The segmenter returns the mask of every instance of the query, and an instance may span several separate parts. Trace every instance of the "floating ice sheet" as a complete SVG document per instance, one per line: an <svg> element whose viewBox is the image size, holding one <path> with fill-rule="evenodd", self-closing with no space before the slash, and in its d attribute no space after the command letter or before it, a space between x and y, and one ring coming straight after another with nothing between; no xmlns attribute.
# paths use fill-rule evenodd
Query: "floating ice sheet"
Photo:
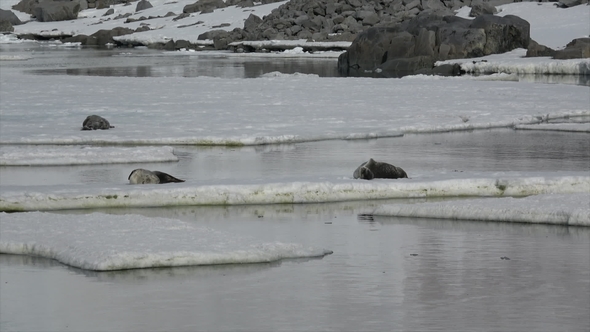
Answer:
<svg viewBox="0 0 590 332"><path fill-rule="evenodd" d="M531 177L516 176L512 177L463 178L435 181L407 179L390 180L382 179L369 181L344 179L331 182L305 182L269 183L246 185L212 185L200 186L187 182L180 184L162 185L124 186L110 188L88 187L57 190L42 189L38 186L39 191L29 187L25 190L1 191L0 196L0 211L23 211L100 208L109 207L150 207L204 205L279 204L332 202L352 200L365 200L402 198L477 196L523 196L550 193L590 193L590 176L553 176Z"/></svg>
<svg viewBox="0 0 590 332"><path fill-rule="evenodd" d="M51 147L45 146L5 146L0 146L0 166L40 166L73 165L108 164L123 163L135 163L168 162L178 161L178 157L174 155L174 149L171 147L116 147L70 146Z"/></svg>
<svg viewBox="0 0 590 332"><path fill-rule="evenodd" d="M65 215L35 212L12 214L0 213L0 253L33 255L54 259L68 265L82 269L102 271L160 267L226 264L265 263L283 259L321 257L333 253L329 250L306 247L292 243L263 243L256 240L201 227L197 227L189 223L175 220L159 218L148 218L137 215L110 215L97 213L82 215Z"/></svg>
<svg viewBox="0 0 590 332"><path fill-rule="evenodd" d="M590 226L590 190L584 193L572 194L543 194L520 198L507 197L503 198L491 198L414 204L384 205L375 209L374 214L378 215L406 217L475 220L510 222L543 223L576 226Z"/></svg>

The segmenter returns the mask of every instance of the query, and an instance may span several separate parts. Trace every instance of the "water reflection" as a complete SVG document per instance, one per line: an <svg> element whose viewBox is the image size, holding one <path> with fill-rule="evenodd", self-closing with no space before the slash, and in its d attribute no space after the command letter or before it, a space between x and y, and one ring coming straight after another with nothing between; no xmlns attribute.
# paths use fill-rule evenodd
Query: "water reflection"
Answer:
<svg viewBox="0 0 590 332"><path fill-rule="evenodd" d="M155 50L144 48L122 49L68 48L38 44L25 43L21 44L0 44L1 50L12 55L21 55L26 61L13 61L3 63L3 66L22 68L35 75L63 75L86 76L129 77L195 77L204 76L226 78L255 78L270 72L314 74L323 77L342 77L337 68L337 58L333 56L328 58L275 57L262 55L242 55L226 52L213 51L191 52L175 52ZM551 84L566 84L590 86L590 76L578 75L528 75L521 74L513 76L517 81ZM358 76L377 78L386 78L381 73L360 73Z"/></svg>

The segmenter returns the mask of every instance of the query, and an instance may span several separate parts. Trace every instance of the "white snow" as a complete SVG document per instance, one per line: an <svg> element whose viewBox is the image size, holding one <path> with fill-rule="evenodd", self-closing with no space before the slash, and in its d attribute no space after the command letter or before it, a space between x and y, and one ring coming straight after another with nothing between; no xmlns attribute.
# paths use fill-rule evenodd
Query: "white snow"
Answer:
<svg viewBox="0 0 590 332"><path fill-rule="evenodd" d="M68 265L82 269L102 271L158 267L169 267L195 265L266 263L283 259L319 257L332 253L328 250L306 247L299 244L275 242L271 243L262 243L255 240L207 228L197 227L187 222L160 218L148 218L137 215L109 215L96 213L83 215L65 215L36 212L12 214L0 213L0 254L25 254L54 259Z"/></svg>
<svg viewBox="0 0 590 332"><path fill-rule="evenodd" d="M548 57L537 57L529 58L525 57L527 51L523 49L517 49L510 52L477 58L440 61L436 63L436 65L457 63L462 65L460 67L468 73L479 74L504 73L508 74L531 75L537 74L558 75L590 75L590 59L579 59L555 60Z"/></svg>
<svg viewBox="0 0 590 332"><path fill-rule="evenodd" d="M590 192L576 194L545 194L519 198L508 197L504 198L461 200L447 202L395 205L383 205L375 209L373 214L388 216L451 219L478 220L506 222L544 223L575 226L590 226Z"/></svg>
<svg viewBox="0 0 590 332"><path fill-rule="evenodd" d="M186 78L178 77L139 78L126 77L52 76L37 75L34 80L18 71L4 68L0 80L2 107L0 144L63 144L160 145L190 144L205 145L255 145L302 142L335 139L361 139L398 136L405 133L429 133L494 128L543 123L553 119L590 117L590 95L587 87L498 81L477 81L466 79L423 76L412 76L401 79L379 80L368 78L324 78L313 75L269 75L259 78L242 80L205 77ZM80 124L90 113L104 116L116 128L97 131L80 131ZM157 87L159 93L145 93ZM70 98L71 91L76 91L76 98ZM371 117L366 115L369 105ZM109 98L96 98L97 94Z"/></svg>
<svg viewBox="0 0 590 332"><path fill-rule="evenodd" d="M128 185L104 187L86 186L82 189L76 187L48 190L47 186L27 187L12 187L2 190L0 197L0 211L26 211L45 210L135 207L154 206L223 205L306 203L316 203L352 200L366 200L398 198L449 197L472 196L524 196L548 193L590 193L590 176L579 175L571 176L562 175L526 176L517 174L510 176L464 177L448 178L444 180L420 179L378 180L369 181L355 180L351 178L336 179L329 181L249 184L229 185L199 185L192 182L170 185L150 185L134 186Z"/></svg>
<svg viewBox="0 0 590 332"><path fill-rule="evenodd" d="M178 157L174 155L172 147L121 147L117 148L109 147L82 146L49 147L47 146L2 146L0 149L0 166L26 166L79 165L104 164L125 163L158 162L169 162L178 161Z"/></svg>

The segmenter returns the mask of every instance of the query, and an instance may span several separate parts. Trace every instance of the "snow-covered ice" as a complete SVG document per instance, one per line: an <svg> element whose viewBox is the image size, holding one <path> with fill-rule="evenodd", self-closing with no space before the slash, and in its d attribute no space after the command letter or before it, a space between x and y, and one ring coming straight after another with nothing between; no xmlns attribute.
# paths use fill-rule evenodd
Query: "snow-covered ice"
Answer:
<svg viewBox="0 0 590 332"><path fill-rule="evenodd" d="M69 76L35 76L35 80L14 70L4 70L0 79L2 107L0 144L54 144L165 145L182 144L205 145L256 145L290 143L335 139L361 139L398 136L405 133L428 133L509 127L541 123L562 118L590 117L588 87L496 81L483 81L425 76L410 76L402 79L380 80L368 78L324 78L312 75L268 75L260 78L243 80L202 77L191 78L167 77L150 78ZM97 114L106 118L115 128L102 131L79 131L80 124L88 114ZM157 88L158 93L145 93ZM74 90L77 98L71 98Z"/></svg>
<svg viewBox="0 0 590 332"><path fill-rule="evenodd" d="M112 164L119 163L132 163L173 162L178 161L178 157L174 155L174 149L171 147L122 147L74 146L54 147L37 145L33 146L28 145L26 146L4 146L0 147L0 166L35 166L70 165Z"/></svg>
<svg viewBox="0 0 590 332"><path fill-rule="evenodd" d="M252 263L267 263L283 259L321 257L331 253L329 250L307 247L298 244L277 242L271 243L260 243L253 239L196 226L182 221L159 218L147 218L137 215L126 215L118 216L95 213L84 215L65 215L35 212L14 214L0 213L0 253L33 255L53 259L77 268L100 271L195 265L235 264Z"/></svg>
<svg viewBox="0 0 590 332"><path fill-rule="evenodd" d="M467 178L422 181L413 179L364 181L351 179L335 179L329 182L302 182L229 185L199 185L189 182L176 185L167 185L123 186L104 188L97 187L73 188L48 191L46 187L28 187L24 190L20 188L2 191L0 195L0 211L23 211L97 208L202 205L282 204L335 202L340 201L403 198L482 196L523 196L550 193L590 193L590 176L546 176L538 177L517 175L519 176Z"/></svg>
<svg viewBox="0 0 590 332"><path fill-rule="evenodd" d="M590 192L575 194L543 194L520 198L508 197L504 198L463 200L435 203L383 205L375 209L373 214L388 216L449 219L478 220L508 222L547 223L551 224L577 226L590 226Z"/></svg>

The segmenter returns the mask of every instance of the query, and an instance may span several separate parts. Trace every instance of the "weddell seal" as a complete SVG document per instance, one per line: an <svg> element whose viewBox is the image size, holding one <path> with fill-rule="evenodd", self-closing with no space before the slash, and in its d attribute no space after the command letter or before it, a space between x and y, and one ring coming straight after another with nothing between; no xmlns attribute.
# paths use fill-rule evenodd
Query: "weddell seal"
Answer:
<svg viewBox="0 0 590 332"><path fill-rule="evenodd" d="M406 178L408 177L405 171L401 168L387 163L374 161L372 158L368 161L363 163L354 171L353 176L356 179L363 179L370 180L374 178L389 178L393 179L402 178Z"/></svg>
<svg viewBox="0 0 590 332"><path fill-rule="evenodd" d="M177 178L166 173L157 171L151 171L143 169L134 169L130 174L128 178L130 184L157 184L179 182L184 182L186 181Z"/></svg>
<svg viewBox="0 0 590 332"><path fill-rule="evenodd" d="M112 128L116 128L115 127L110 125L109 121L108 121L104 118L100 116L94 115L90 115L84 120L83 125L81 130L97 130L99 129L104 130Z"/></svg>

